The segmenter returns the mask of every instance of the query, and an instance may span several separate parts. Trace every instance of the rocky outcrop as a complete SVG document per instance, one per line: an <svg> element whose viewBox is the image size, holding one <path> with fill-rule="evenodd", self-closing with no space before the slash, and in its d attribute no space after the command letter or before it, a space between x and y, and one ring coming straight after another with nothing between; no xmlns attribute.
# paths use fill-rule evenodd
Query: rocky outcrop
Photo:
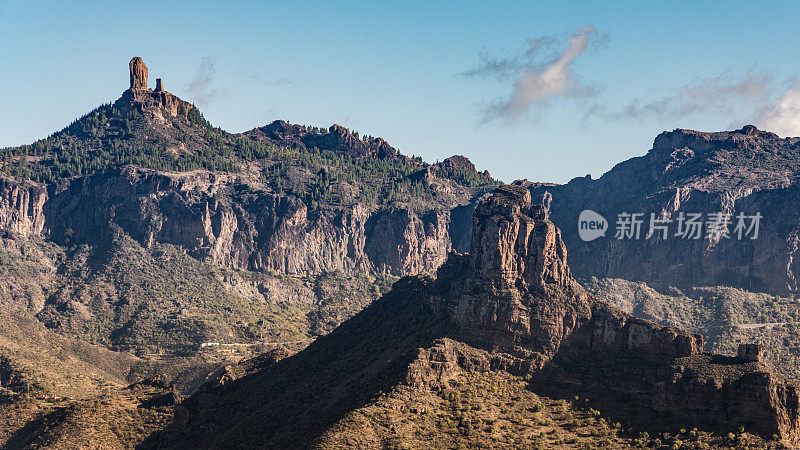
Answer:
<svg viewBox="0 0 800 450"><path fill-rule="evenodd" d="M148 89L148 70L141 57L134 57L130 62L130 88L114 103L114 107L124 112L133 109L157 118L163 124L168 117L176 117L180 114L186 116L195 106L164 90L162 79L157 79L155 91Z"/></svg>
<svg viewBox="0 0 800 450"><path fill-rule="evenodd" d="M148 90L148 70L142 58L138 57L133 57L129 63L130 77L130 90Z"/></svg>
<svg viewBox="0 0 800 450"><path fill-rule="evenodd" d="M470 339L485 345L509 348L533 367L540 368L558 352L564 343L583 332L584 346L597 351L634 351L646 358L672 358L696 354L702 350L702 337L673 327L663 327L630 316L594 298L575 282L566 263L566 250L559 231L548 218L548 212L540 205L532 205L529 192L520 186L502 186L476 208L473 218L471 253L466 257L455 255L440 269L437 284L441 286L441 293L430 300L432 308L446 313Z"/></svg>
<svg viewBox="0 0 800 450"><path fill-rule="evenodd" d="M761 362L763 357L761 345L757 344L740 344L737 352L737 356L741 361L750 362Z"/></svg>
<svg viewBox="0 0 800 450"><path fill-rule="evenodd" d="M748 126L736 131L709 133L686 130L677 130L660 134L647 154L621 163L598 179L587 177L576 178L564 185L529 185L533 198L540 199L546 192L552 195L552 221L562 229L564 239L571 252L571 265L578 277L614 277L660 285L697 286L723 285L783 295L793 295L799 292L798 239L800 232L800 185L796 179L800 169L800 138L785 138ZM702 213L702 222L708 222L711 213L730 213L729 237L709 238L704 225L699 239L676 237L679 217L693 213ZM609 222L605 236L585 243L578 234L578 216L586 209L600 213ZM616 239L616 223L620 213L642 213L639 239ZM761 216L758 237L751 240L752 234L740 238L734 233L739 213ZM659 233L647 239L651 213L668 219L668 239L662 240Z"/></svg>

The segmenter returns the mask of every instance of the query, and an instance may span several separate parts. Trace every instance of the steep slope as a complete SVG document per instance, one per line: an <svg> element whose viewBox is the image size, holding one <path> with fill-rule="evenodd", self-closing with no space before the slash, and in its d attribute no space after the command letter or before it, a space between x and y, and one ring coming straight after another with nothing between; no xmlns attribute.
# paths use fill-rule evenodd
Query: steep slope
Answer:
<svg viewBox="0 0 800 450"><path fill-rule="evenodd" d="M781 138L771 133L747 126L737 131L707 133L681 129L659 135L648 154L620 163L598 179L577 178L564 185L530 185L533 197L552 196L552 220L563 230L565 241L571 250L573 268L580 277L598 276L683 286L710 286L723 285L783 295L794 295L799 289L795 278L799 209L798 201L798 174L800 170L800 138ZM605 236L585 243L578 235L578 220L580 212L587 209L599 213L609 222ZM642 221L638 239L626 236L622 239L616 239L619 214L642 213L637 219ZM758 232L738 234L739 214L750 216L761 215ZM682 225L685 232L689 214L702 214L700 234L689 233L684 237L676 235ZM726 229L728 234L709 235L709 222L714 220L714 213L728 214L729 222L718 229ZM662 239L662 229L654 228L655 234L648 239L651 213L665 219L668 239ZM750 227L752 220L745 218L744 227Z"/></svg>
<svg viewBox="0 0 800 450"><path fill-rule="evenodd" d="M146 248L124 234L106 244L94 246L84 244L61 247L41 238L1 237L0 268L4 276L0 282L0 304L9 312L38 321L49 329L80 340L142 355L190 355L198 351L203 343L213 342L238 348L247 355L251 350L280 344L295 348L304 346L315 337L328 331L363 308L388 288L391 278L348 275L334 272L316 276L289 277L274 273L263 273L223 268L196 260L176 245L156 243Z"/></svg>
<svg viewBox="0 0 800 450"><path fill-rule="evenodd" d="M774 434L790 445L798 442L798 394L795 387L769 371L758 360L758 349L744 346L738 358L701 353L702 337L673 327L665 327L632 317L591 296L571 278L559 230L548 220L545 208L531 205L530 194L522 188L506 185L477 207L474 218L470 255L452 254L435 279L424 276L407 277L397 282L390 293L296 355L279 360L249 374L209 384L177 407L175 424L147 439L145 447L242 448L250 447L289 448L357 442L399 443L409 426L388 429L364 414L377 408L393 411L387 421L415 418L424 413L414 409L441 391L448 400L458 395L449 386L475 378L477 387L498 383L501 391L520 391L515 375L531 380L526 388L535 392L515 395L515 401L538 402L533 393L563 398L590 398L598 413L653 432L697 426L723 432L734 431L741 426L770 440ZM489 433L475 435L472 445L501 445L508 438ZM354 419L379 434L351 433L344 436L340 431L352 428ZM519 424L542 416L534 408L519 411ZM389 399L418 398L411 405L388 407ZM460 415L458 427L473 427L472 418ZM493 398L488 392L476 392L477 397Z"/></svg>

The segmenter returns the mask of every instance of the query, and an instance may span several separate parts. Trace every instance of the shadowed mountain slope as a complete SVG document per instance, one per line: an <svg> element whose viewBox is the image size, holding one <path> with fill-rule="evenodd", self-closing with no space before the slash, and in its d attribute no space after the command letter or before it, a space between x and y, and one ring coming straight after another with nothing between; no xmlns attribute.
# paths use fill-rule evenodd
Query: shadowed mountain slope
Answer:
<svg viewBox="0 0 800 450"><path fill-rule="evenodd" d="M758 360L758 349L746 347L738 358L701 353L702 337L673 327L665 327L634 318L591 296L572 279L559 230L549 221L544 207L533 206L527 189L505 185L478 206L474 215L471 254L451 256L434 279L423 276L400 279L388 294L326 336L299 353L244 376L217 379L178 407L174 425L146 440L145 447L252 447L289 448L334 444L336 432L358 410L363 412L379 403L383 393L417 388L420 395L440 390L470 374L502 377L502 373L524 376L531 380L528 389L551 396L588 395L605 415L656 429L696 425L723 432L741 427L770 439L774 435L793 445L798 439L798 395L795 386L769 371Z"/></svg>

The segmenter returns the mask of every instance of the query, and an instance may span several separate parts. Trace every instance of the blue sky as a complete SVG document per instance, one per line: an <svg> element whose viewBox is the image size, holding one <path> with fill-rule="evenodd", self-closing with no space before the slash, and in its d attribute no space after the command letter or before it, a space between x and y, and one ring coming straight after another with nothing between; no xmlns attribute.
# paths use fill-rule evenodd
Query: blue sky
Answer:
<svg viewBox="0 0 800 450"><path fill-rule="evenodd" d="M800 135L800 37L796 23L800 6L793 2L453 2L344 2L340 3L202 2L31 2L0 0L0 147L28 143L48 135L99 104L116 100L128 84L128 62L133 55L143 57L149 69L151 88L157 76L164 79L166 89L198 105L210 122L237 133L280 119L319 127L338 123L365 134L383 137L404 153L419 155L431 163L456 153L468 156L477 166L508 182L518 178L559 182L587 174L598 177L619 161L647 152L658 132L679 128L717 131L751 122L784 135Z"/></svg>

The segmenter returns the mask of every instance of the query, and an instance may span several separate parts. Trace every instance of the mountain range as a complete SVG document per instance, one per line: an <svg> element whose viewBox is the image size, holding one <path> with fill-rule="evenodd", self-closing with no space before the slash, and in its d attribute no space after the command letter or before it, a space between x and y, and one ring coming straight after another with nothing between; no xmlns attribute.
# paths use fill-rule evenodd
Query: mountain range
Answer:
<svg viewBox="0 0 800 450"><path fill-rule="evenodd" d="M384 140L334 125L327 128L276 122L242 133L229 133L210 124L195 106L166 91L160 78L150 90L145 62L135 57L129 65L130 85L115 102L98 107L60 131L30 145L0 149L0 315L0 383L2 394L0 441L9 448L42 446L71 448L102 442L104 447L253 447L425 446L438 439L441 447L474 446L684 445L797 445L797 387L800 346L800 309L794 299L798 224L797 184L800 138L782 138L751 126L720 133L677 130L660 134L647 154L621 163L598 179L577 178L564 185L519 180L506 186L459 155L433 164L403 154ZM679 237L676 229L689 214L729 216L729 236ZM607 221L606 235L590 241L580 238L580 215L588 209ZM734 228L737 214L762 217L757 237L737 238ZM623 215L641 214L641 236L616 236ZM669 228L647 239L651 213Z"/></svg>

